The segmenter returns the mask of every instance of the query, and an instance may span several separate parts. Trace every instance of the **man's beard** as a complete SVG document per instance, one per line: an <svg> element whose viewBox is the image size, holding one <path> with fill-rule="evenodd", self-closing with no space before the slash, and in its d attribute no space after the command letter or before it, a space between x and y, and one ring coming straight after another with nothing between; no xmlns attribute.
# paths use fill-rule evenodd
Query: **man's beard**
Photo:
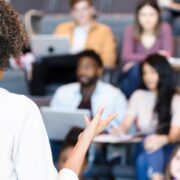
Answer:
<svg viewBox="0 0 180 180"><path fill-rule="evenodd" d="M99 78L95 77L93 78L89 78L87 82L84 82L80 80L80 79L79 77L79 81L82 87L88 87L93 85L96 84L96 83L98 79Z"/></svg>

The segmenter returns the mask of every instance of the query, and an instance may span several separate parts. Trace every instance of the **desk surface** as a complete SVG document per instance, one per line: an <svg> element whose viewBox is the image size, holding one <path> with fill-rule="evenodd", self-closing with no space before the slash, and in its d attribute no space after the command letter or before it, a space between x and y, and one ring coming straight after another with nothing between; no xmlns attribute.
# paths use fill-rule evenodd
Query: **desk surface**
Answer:
<svg viewBox="0 0 180 180"><path fill-rule="evenodd" d="M178 58L170 57L169 59L169 63L170 63L174 70L179 72L180 70L180 59Z"/></svg>
<svg viewBox="0 0 180 180"><path fill-rule="evenodd" d="M103 134L98 136L94 139L94 141L92 142L96 143L100 143L115 144L124 144L129 143L127 144L132 143L137 143L142 141L142 138L140 137L134 137L131 135L119 136L117 135Z"/></svg>

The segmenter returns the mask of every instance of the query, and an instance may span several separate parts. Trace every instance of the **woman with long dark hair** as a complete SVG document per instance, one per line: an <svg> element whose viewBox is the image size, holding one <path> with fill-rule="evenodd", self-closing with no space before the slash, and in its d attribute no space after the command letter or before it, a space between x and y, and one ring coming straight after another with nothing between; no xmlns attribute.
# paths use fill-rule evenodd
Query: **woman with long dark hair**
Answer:
<svg viewBox="0 0 180 180"><path fill-rule="evenodd" d="M171 27L167 23L161 22L161 11L156 1L154 0L142 0L138 5L136 9L135 17L135 21L133 25L128 26L125 32L123 41L121 58L122 60L123 66L122 70L124 74L120 80L120 87L127 96L128 98L135 89L139 87L139 67L141 62L149 55L154 53L158 53L162 54L166 56L171 56L173 53L173 40Z"/></svg>
<svg viewBox="0 0 180 180"><path fill-rule="evenodd" d="M145 179L159 180L163 178L163 172L166 161L171 152L173 148L173 143L177 142L180 138L180 113L179 109L180 105L180 95L176 93L175 88L175 84L173 80L173 71L170 65L165 57L161 55L157 54L149 55L142 64L141 72L143 85L142 89L135 92L130 99L129 103L129 107L125 119L118 129L114 129L113 133L127 133L131 126L135 124L137 129L140 132L145 134L145 138L143 142L139 145L137 155L136 165L137 175L137 180L147 180Z"/></svg>

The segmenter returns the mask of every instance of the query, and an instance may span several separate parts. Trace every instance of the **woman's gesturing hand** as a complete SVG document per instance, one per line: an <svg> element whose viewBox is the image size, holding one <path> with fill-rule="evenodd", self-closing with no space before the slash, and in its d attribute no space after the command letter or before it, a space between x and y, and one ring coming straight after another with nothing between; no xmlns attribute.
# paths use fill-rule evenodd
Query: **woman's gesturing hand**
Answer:
<svg viewBox="0 0 180 180"><path fill-rule="evenodd" d="M101 117L104 111L104 107L101 107L96 114L96 115L92 121L90 121L88 117L85 117L85 121L87 125L86 130L85 128L84 132L80 135L89 139L86 139L90 141L90 142L99 134L104 131L104 130L112 120L116 118L117 114L118 113L113 113L106 117L107 118L102 120Z"/></svg>
<svg viewBox="0 0 180 180"><path fill-rule="evenodd" d="M96 115L91 122L89 119L90 118L85 117L85 119L87 126L80 136L76 145L73 150L72 154L71 155L66 162L64 167L69 169L73 171L78 175L80 173L82 165L84 161L85 155L88 150L89 147L95 136L96 136L102 132L107 126L117 115L116 113L113 113L109 115L106 119L102 120L101 117L103 113L104 109L104 107L101 107L96 114Z"/></svg>

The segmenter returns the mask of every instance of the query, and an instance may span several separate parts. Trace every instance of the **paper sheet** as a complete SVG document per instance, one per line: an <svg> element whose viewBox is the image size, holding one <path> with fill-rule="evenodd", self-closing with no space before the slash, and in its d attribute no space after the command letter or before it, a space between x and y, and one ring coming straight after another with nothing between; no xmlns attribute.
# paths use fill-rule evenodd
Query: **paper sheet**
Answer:
<svg viewBox="0 0 180 180"><path fill-rule="evenodd" d="M141 138L133 138L133 135L128 134L126 135L113 135L107 134L103 134L98 136L94 139L94 142L99 143L110 143L114 144L123 143L133 143L140 142L141 140Z"/></svg>

